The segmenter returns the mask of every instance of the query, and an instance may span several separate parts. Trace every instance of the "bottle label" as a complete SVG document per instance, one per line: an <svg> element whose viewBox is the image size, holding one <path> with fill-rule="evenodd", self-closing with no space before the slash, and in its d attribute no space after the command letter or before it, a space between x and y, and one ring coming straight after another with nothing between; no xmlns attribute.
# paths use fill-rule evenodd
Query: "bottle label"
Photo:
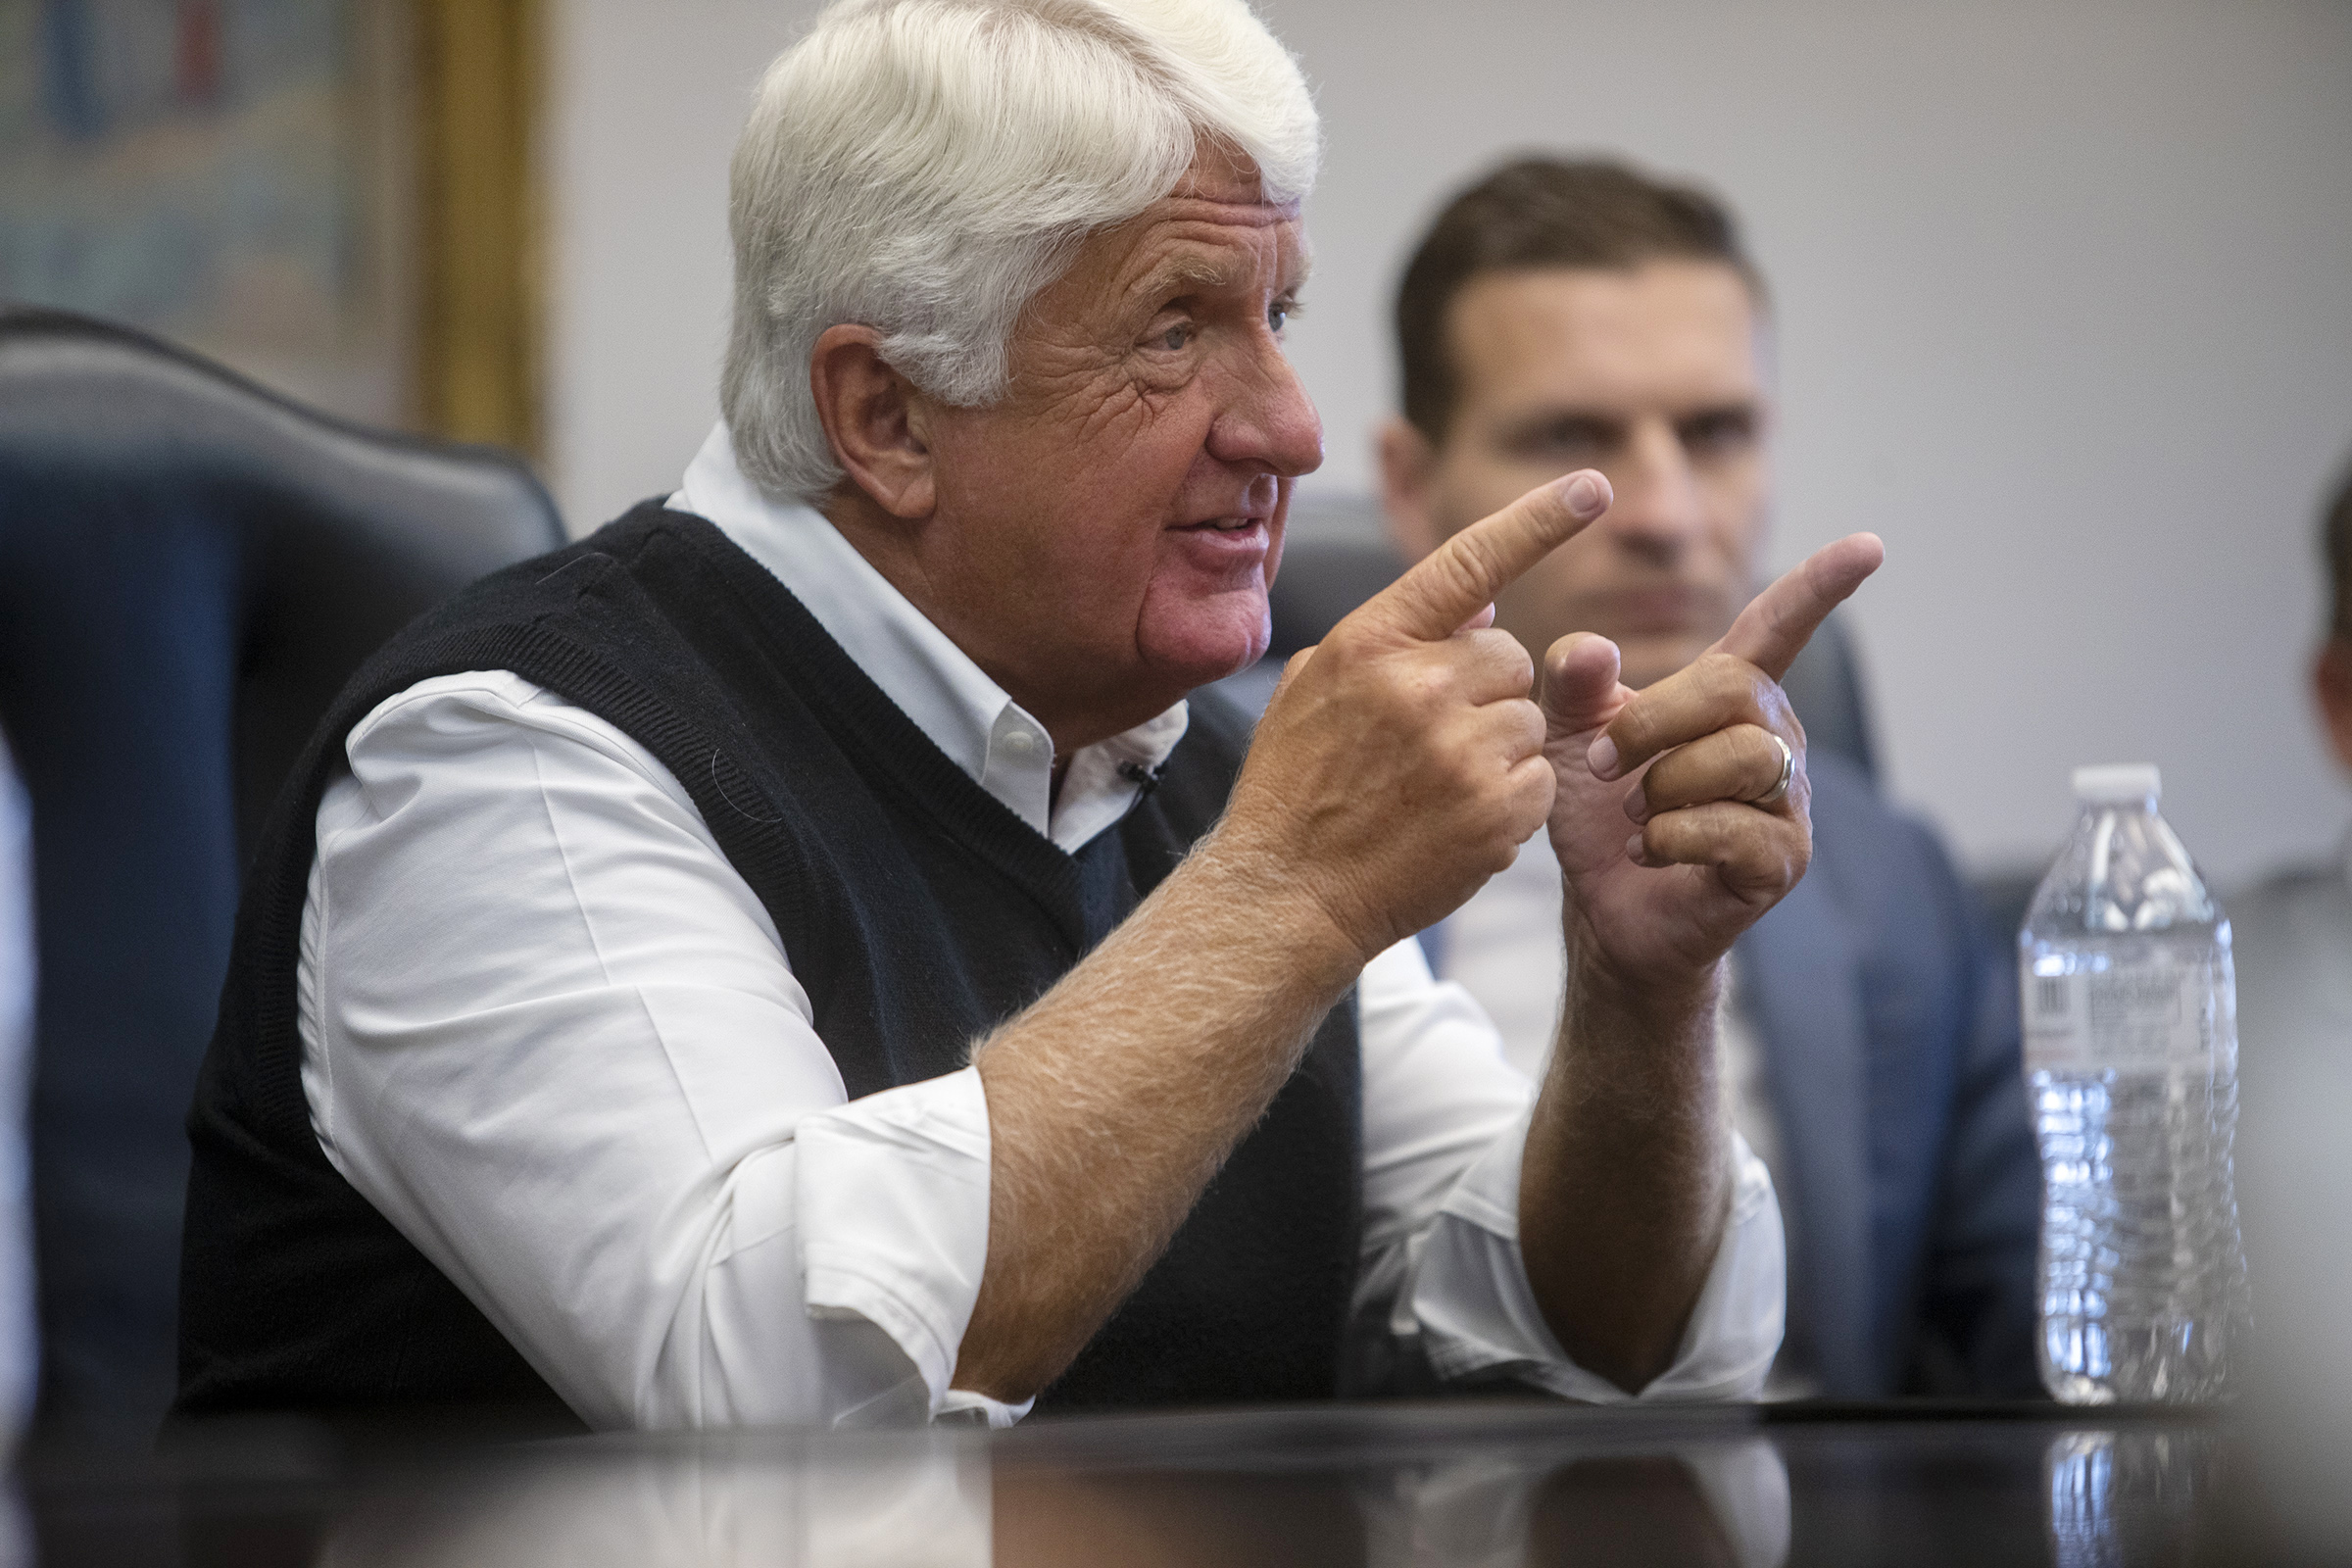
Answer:
<svg viewBox="0 0 2352 1568"><path fill-rule="evenodd" d="M2031 1070L2086 1071L2151 1069L2211 1059L2214 1050L2212 1023L2207 1006L2209 968L2201 963L2024 976L2025 1054Z"/></svg>

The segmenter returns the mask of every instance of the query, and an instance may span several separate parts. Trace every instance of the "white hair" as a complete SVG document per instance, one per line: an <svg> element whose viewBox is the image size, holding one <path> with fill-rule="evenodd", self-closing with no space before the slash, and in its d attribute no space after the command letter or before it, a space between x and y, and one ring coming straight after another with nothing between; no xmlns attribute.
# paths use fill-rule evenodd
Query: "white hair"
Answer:
<svg viewBox="0 0 2352 1568"><path fill-rule="evenodd" d="M1024 305L1064 270L1087 233L1134 218L1176 186L1203 143L1222 144L1253 163L1266 200L1290 203L1308 194L1320 156L1319 121L1298 64L1242 0L839 0L765 74L731 166L730 220L735 256L734 310L720 397L742 469L771 495L820 499L843 475L813 405L808 364L817 336L834 323L863 323L881 334L880 357L930 395L956 406L988 406L1005 390L1007 342Z"/></svg>

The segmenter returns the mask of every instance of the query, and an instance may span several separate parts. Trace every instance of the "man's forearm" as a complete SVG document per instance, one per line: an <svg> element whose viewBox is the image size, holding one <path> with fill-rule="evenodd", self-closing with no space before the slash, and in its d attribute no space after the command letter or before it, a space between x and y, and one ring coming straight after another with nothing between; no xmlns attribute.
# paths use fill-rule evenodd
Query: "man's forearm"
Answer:
<svg viewBox="0 0 2352 1568"><path fill-rule="evenodd" d="M956 1367L956 1384L1010 1402L1030 1397L1063 1369L1157 1257L1213 1174L1287 1080L1317 1024L1361 970L1362 956L1278 864L1212 835L1108 940L1039 1002L977 1048L974 1057L987 1095L992 1145L990 1235L983 1282Z"/></svg>
<svg viewBox="0 0 2352 1568"><path fill-rule="evenodd" d="M1519 1241L1530 1284L1561 1348L1580 1365L1633 1392L1669 1367L1725 1232L1732 1179L1715 1049L1716 975L1710 972L1686 988L1632 990L1610 978L1572 938L1561 1034L1532 1120L1522 1163Z"/></svg>

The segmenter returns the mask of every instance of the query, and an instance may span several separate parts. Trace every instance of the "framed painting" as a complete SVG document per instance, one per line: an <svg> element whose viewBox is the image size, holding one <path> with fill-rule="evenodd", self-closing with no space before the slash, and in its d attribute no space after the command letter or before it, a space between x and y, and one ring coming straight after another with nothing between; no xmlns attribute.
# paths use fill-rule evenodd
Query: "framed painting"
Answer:
<svg viewBox="0 0 2352 1568"><path fill-rule="evenodd" d="M539 431L537 182L533 174L539 42L534 0L0 0L0 300L71 309L139 325L220 359L303 401L346 416L536 451Z"/></svg>

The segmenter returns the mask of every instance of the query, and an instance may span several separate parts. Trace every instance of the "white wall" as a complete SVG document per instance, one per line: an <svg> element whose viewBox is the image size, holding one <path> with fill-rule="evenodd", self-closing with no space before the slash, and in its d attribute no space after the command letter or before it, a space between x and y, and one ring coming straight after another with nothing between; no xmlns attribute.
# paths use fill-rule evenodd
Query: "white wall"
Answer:
<svg viewBox="0 0 2352 1568"><path fill-rule="evenodd" d="M2352 446L2352 10L2340 0L2119 0L1924 6L1883 0L1540 0L1437 6L1393 0L1261 0L1318 86L1331 151L1310 214L1318 266L1294 349L1327 420L1328 463L1307 485L1332 502L1370 488L1369 430L1392 395L1387 297L1411 237L1447 188L1506 150L1612 148L1716 185L1742 211L1779 301L1784 416L1778 564L1856 527L1886 535L1890 564L1854 606L1895 790L1930 812L1978 867L2034 859L2066 827L2065 770L2078 760L2155 760L2167 769L2169 812L2211 870L2227 882L2333 840L2347 811L2309 725L2301 669L2319 600L2310 533L2323 485ZM564 0L558 7L554 463L574 522L594 521L671 482L708 421L725 306L724 158L759 68L814 7L744 0Z"/></svg>
<svg viewBox="0 0 2352 1568"><path fill-rule="evenodd" d="M555 0L548 10L553 54L546 145L551 175L548 453L554 491L574 530L583 533L656 492L671 489L716 416L716 382L727 318L731 270L725 216L728 158L760 72L818 9L814 4L751 0Z"/></svg>

